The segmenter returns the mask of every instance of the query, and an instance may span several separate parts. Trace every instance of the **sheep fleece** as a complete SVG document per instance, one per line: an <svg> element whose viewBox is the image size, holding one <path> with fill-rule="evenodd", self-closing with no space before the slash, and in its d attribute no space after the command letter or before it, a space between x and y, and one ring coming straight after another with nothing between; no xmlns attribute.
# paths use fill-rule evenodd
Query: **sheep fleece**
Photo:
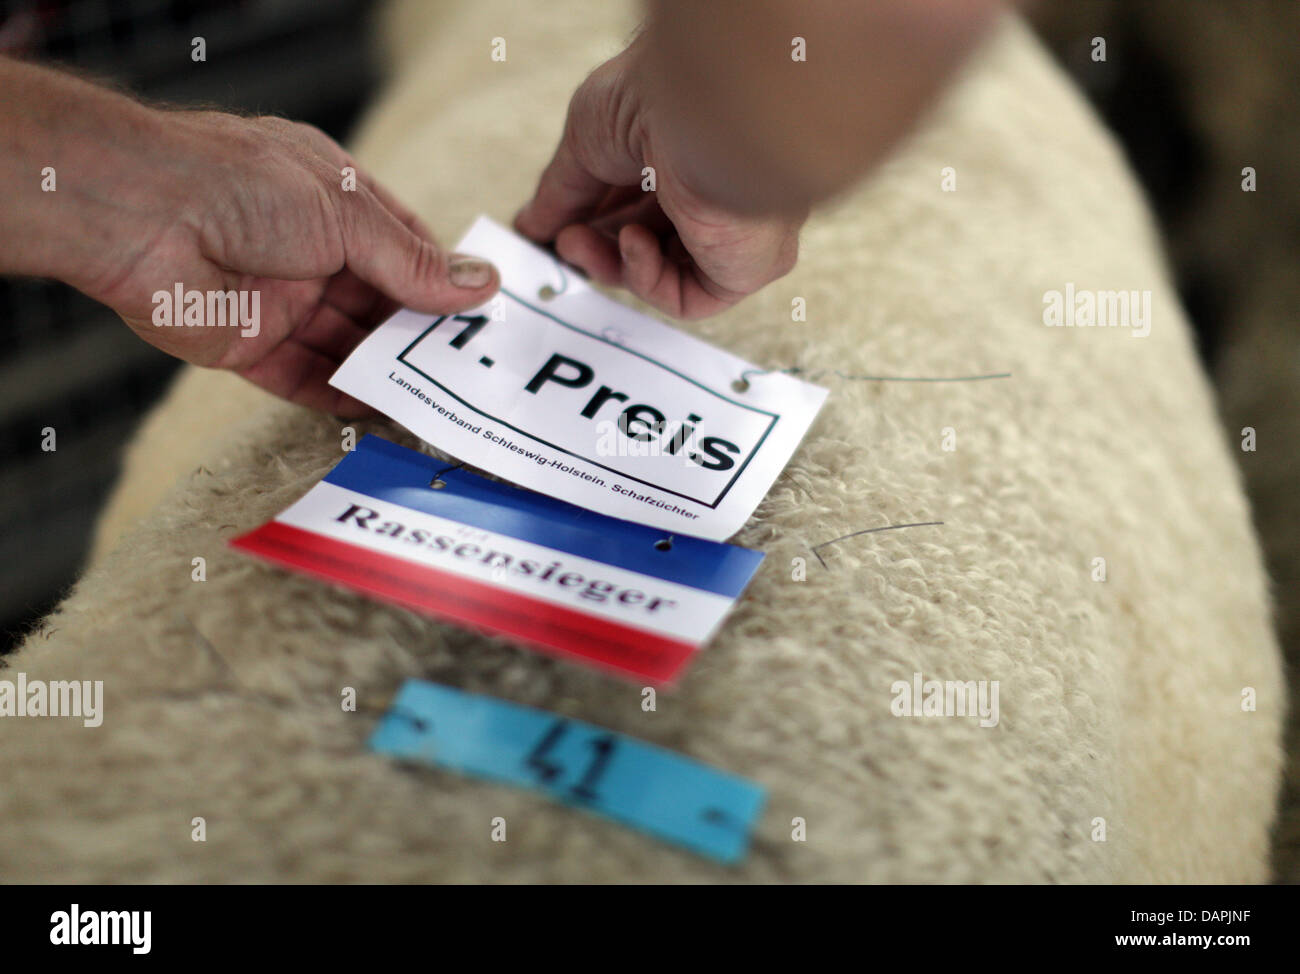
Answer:
<svg viewBox="0 0 1300 974"><path fill-rule="evenodd" d="M832 390L823 414L735 543L766 551L766 561L723 631L649 713L638 686L267 567L227 548L225 541L269 518L306 492L341 456L342 422L277 402L232 376L188 369L134 441L89 569L60 608L10 658L4 678L104 680L104 725L30 717L0 720L0 879L11 882L696 882L1248 882L1268 879L1267 841L1278 785L1283 692L1260 555L1241 488L1142 198L1109 135L1019 22L1008 19L905 145L867 181L806 224L796 271L723 315L679 326L770 368L799 367ZM549 5L397 3L382 18L394 74L354 144L361 161L451 240L481 211L508 223L550 155L575 85L627 38L636 11L625 5L572 0ZM770 799L745 862L728 869L537 795L432 769L401 766L364 748L378 714L405 678L425 678L597 723L757 780ZM1078 288L1151 290L1154 324L1145 339L1120 328L1046 328L1042 296L1070 281ZM892 683L923 679L1000 681L1000 720L894 717ZM944 383L871 381L860 376L964 376L989 373L1010 378ZM811 549L865 528L932 521L940 525L866 534ZM390 423L353 424L415 447L420 444ZM507 61L489 59L492 36L507 38ZM507 820L507 842L491 841L491 819ZM343 688L357 690L358 711L343 711ZM193 558L206 559L206 581L192 581ZM793 298L806 301L807 321L792 321ZM957 190L942 191L943 168L953 167ZM792 841L793 819L806 821L806 841Z"/></svg>

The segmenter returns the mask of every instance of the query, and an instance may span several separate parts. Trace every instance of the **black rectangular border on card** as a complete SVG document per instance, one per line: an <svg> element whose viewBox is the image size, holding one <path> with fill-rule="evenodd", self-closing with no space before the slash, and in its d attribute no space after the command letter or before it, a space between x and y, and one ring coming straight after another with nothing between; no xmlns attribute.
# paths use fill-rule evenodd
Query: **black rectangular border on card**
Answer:
<svg viewBox="0 0 1300 974"><path fill-rule="evenodd" d="M516 427L492 415L468 402L408 361L405 357L442 322L453 315L440 315L396 356L396 360L418 374L462 405L496 424L550 448L605 470L613 475L715 510L735 484L750 462L760 449L781 417L775 413L733 400L655 359L573 325L526 301L503 287L500 292L528 309L586 337L601 341L621 351L638 357L694 385L713 396L738 407L771 417L771 422L716 499L711 503L616 470L588 457L575 453Z"/></svg>

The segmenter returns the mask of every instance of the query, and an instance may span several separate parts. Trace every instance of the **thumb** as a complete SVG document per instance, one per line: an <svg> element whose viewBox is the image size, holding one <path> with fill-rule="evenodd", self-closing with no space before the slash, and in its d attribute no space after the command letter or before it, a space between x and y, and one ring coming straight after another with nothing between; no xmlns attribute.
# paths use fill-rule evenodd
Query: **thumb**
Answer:
<svg viewBox="0 0 1300 974"><path fill-rule="evenodd" d="M609 184L593 175L578 159L567 134L558 147L554 157L541 176L533 197L518 213L514 222L515 229L521 234L538 242L546 243L555 239L561 229L571 224L582 222L594 212L609 191Z"/></svg>
<svg viewBox="0 0 1300 974"><path fill-rule="evenodd" d="M550 242L567 225L587 221L600 206L612 187L631 186L642 180L643 161L633 144L639 110L626 74L625 52L595 70L575 94L569 106L564 131L554 156L542 174L533 197L517 215L514 224L517 231L538 242Z"/></svg>
<svg viewBox="0 0 1300 974"><path fill-rule="evenodd" d="M356 207L343 222L344 245L347 265L354 274L387 296L408 308L425 313L450 313L483 304L499 289L500 281L496 268L487 260L458 254L447 255L433 242L418 235L400 221L371 193L355 194L352 202Z"/></svg>

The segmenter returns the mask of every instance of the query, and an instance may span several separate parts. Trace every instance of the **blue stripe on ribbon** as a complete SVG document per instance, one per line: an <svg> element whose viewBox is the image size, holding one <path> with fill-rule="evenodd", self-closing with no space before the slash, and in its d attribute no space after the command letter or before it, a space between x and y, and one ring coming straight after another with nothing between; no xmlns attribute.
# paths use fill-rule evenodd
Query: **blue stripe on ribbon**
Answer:
<svg viewBox="0 0 1300 974"><path fill-rule="evenodd" d="M458 468L440 474L446 486L436 490L428 486L434 476L447 467L443 462L369 434L323 480L383 501L653 577L736 599L742 593L764 556L761 552L679 534L603 515L535 492L493 481ZM671 536L671 549L659 551L654 544Z"/></svg>

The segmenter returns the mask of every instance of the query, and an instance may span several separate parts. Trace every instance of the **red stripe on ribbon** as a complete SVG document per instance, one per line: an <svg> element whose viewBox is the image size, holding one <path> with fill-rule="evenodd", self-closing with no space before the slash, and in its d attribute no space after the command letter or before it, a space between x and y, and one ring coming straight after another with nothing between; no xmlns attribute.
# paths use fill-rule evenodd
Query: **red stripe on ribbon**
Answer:
<svg viewBox="0 0 1300 974"><path fill-rule="evenodd" d="M609 621L437 569L274 521L230 541L231 546L265 559L432 616L468 624L485 631L513 637L531 645L627 674L633 674L658 682L671 682L695 650L694 645Z"/></svg>

